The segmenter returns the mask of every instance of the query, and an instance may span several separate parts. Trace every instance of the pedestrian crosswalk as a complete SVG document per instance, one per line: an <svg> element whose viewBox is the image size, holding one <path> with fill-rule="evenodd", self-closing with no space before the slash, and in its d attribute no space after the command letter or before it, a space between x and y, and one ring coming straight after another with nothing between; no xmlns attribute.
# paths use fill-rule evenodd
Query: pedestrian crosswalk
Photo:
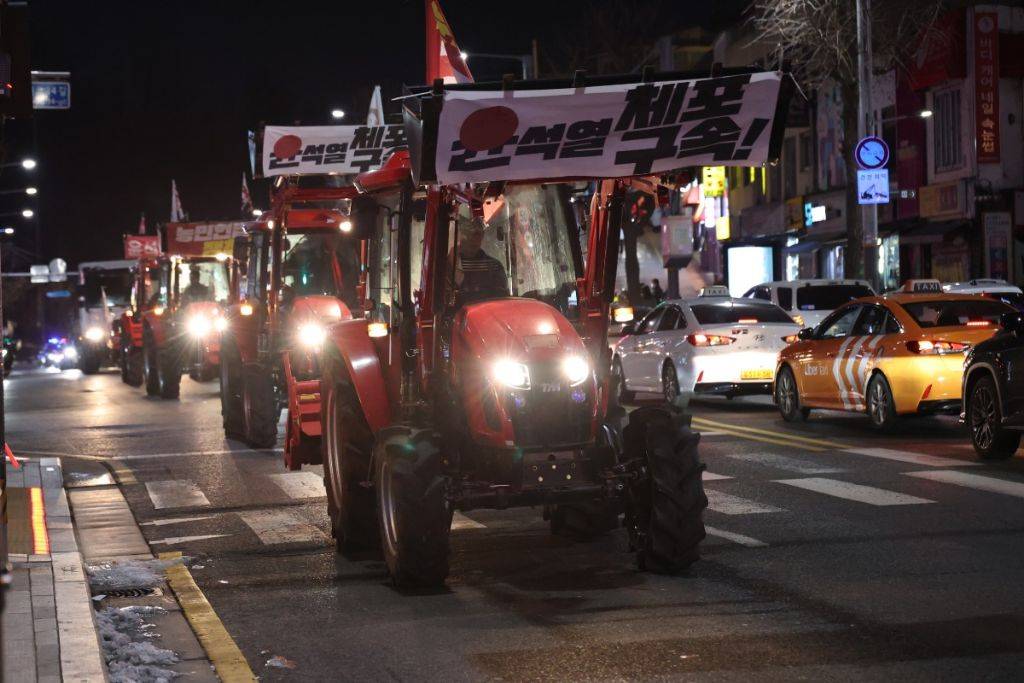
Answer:
<svg viewBox="0 0 1024 683"><path fill-rule="evenodd" d="M743 519L770 516L773 528L785 528L788 520L829 511L826 505L852 505L863 511L959 504L963 499L946 493L964 489L1024 500L1024 476L1007 471L963 471L967 467L978 468L983 463L886 448L848 448L832 452L828 458L817 453L793 451L783 455L766 449L704 454L713 468L702 473L708 502L708 534L717 542L752 548L768 547L767 542L739 532ZM276 546L290 543L324 545L331 543L323 503L326 493L320 472L308 469L294 472L271 472L247 475L253 480L262 479L266 485L251 481L244 491L274 492L269 499L225 505L217 496L209 495L196 480L172 479L143 482L154 511L172 513L141 524L167 536L150 541L155 545L171 546L235 536L256 537L262 545ZM476 518L455 512L451 531L460 533L488 528ZM880 480L877 471L858 467L858 456L890 462L884 474L890 478ZM186 529L231 515L237 521L225 528Z"/></svg>

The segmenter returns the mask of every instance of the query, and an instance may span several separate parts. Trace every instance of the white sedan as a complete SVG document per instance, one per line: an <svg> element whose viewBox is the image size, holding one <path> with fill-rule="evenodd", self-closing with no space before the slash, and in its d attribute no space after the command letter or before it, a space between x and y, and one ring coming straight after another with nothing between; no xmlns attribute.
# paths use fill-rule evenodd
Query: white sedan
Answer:
<svg viewBox="0 0 1024 683"><path fill-rule="evenodd" d="M630 401L636 392L659 392L671 403L680 393L723 395L730 398L737 395L770 394L778 352L796 340L800 327L779 306L767 302L723 296L702 296L694 299L665 301L643 318L616 343L613 350L613 374L618 383L620 400Z"/></svg>

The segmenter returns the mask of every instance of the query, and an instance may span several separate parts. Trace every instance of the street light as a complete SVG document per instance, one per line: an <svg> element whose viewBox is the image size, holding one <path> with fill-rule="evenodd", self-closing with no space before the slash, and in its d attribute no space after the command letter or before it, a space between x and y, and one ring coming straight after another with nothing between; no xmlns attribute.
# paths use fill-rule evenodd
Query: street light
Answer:
<svg viewBox="0 0 1024 683"><path fill-rule="evenodd" d="M12 227L2 227L4 228L0 228L0 234L6 235L9 236L14 234L16 230Z"/></svg>
<svg viewBox="0 0 1024 683"><path fill-rule="evenodd" d="M340 119L344 118L345 114L344 110L338 109L333 109L331 113L332 118L336 119Z"/></svg>
<svg viewBox="0 0 1024 683"><path fill-rule="evenodd" d="M20 194L24 193L25 195L32 196L36 195L38 193L38 189L34 187L27 187L25 188L14 189L6 190L0 190L0 195Z"/></svg>
<svg viewBox="0 0 1024 683"><path fill-rule="evenodd" d="M923 110L919 112L919 116L922 118L928 118L932 116L933 116L933 114L932 110L926 109Z"/></svg>
<svg viewBox="0 0 1024 683"><path fill-rule="evenodd" d="M25 191L26 195L33 196L37 194L38 192L37 188L33 187L29 187L25 188Z"/></svg>
<svg viewBox="0 0 1024 683"><path fill-rule="evenodd" d="M263 211L255 207L252 211L252 215L257 218L261 217L263 215Z"/></svg>
<svg viewBox="0 0 1024 683"><path fill-rule="evenodd" d="M34 211L31 209L27 209L27 208L23 210L22 209L21 215L25 218L32 218L34 215Z"/></svg>
<svg viewBox="0 0 1024 683"><path fill-rule="evenodd" d="M32 170L37 166L37 162L33 159L27 158L21 161L21 166L27 170Z"/></svg>

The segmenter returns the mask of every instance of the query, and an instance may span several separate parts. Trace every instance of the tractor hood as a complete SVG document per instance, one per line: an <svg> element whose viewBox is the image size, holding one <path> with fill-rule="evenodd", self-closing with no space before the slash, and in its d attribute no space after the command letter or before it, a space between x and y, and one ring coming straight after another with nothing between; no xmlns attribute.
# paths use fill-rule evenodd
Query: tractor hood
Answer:
<svg viewBox="0 0 1024 683"><path fill-rule="evenodd" d="M316 322L326 325L343 320L352 319L352 315L348 307L336 297L323 295L308 295L297 297L293 302L292 307L291 318L294 324L300 324L304 322Z"/></svg>
<svg viewBox="0 0 1024 683"><path fill-rule="evenodd" d="M468 305L461 310L456 319L456 353L485 360L506 358L526 363L551 361L570 355L586 357L587 351L576 330L562 314L550 305L531 299L518 298L491 301Z"/></svg>

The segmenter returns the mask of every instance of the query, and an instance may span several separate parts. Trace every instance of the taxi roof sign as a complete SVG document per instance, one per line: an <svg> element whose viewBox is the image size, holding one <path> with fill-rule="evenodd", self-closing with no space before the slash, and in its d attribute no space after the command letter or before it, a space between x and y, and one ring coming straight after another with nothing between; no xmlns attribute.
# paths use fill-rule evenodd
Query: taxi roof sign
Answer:
<svg viewBox="0 0 1024 683"><path fill-rule="evenodd" d="M942 293L943 290L940 281L936 279L909 279L903 284L902 291L909 293Z"/></svg>
<svg viewBox="0 0 1024 683"><path fill-rule="evenodd" d="M699 293L699 297L728 297L731 295L727 286L723 285L713 285L701 289Z"/></svg>

